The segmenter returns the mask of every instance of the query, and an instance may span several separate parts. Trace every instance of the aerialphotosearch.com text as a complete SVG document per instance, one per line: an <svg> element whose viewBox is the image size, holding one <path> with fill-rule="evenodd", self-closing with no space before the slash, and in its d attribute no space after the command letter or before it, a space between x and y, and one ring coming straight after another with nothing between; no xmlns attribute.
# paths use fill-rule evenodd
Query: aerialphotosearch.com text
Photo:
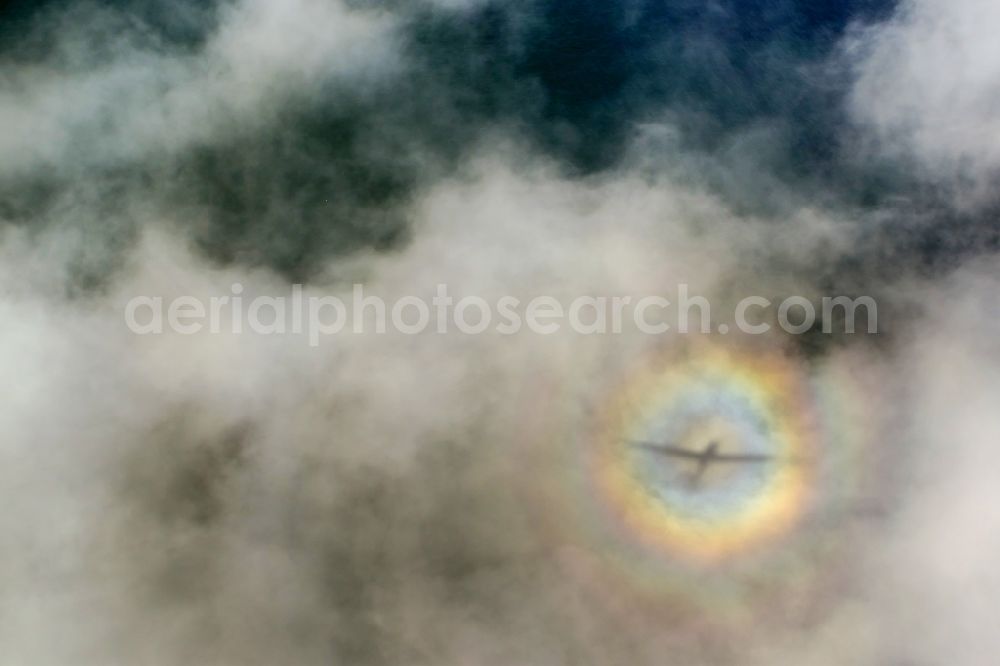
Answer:
<svg viewBox="0 0 1000 666"><path fill-rule="evenodd" d="M301 285L293 285L289 295L245 297L243 284L234 283L228 294L208 297L182 296L166 299L161 296L135 296L124 305L124 320L130 331L138 335L158 335L167 331L184 335L210 333L274 335L293 334L306 336L311 346L318 346L324 337L341 334L384 334L391 331L412 336L428 332L476 335L491 332L510 336L524 331L547 336L566 329L581 335L618 334L631 327L649 335L696 332L726 334L735 329L744 334L763 335L776 326L790 335L820 330L824 333L854 333L859 318L868 334L877 333L877 303L870 297L829 296L814 300L792 295L779 301L752 295L738 301L721 323L714 318L711 303L703 296L691 294L688 284L679 284L671 299L664 295L579 296L568 300L540 294L529 299L504 295L491 301L478 296L453 297L446 284L439 284L430 299L411 295L390 299L365 293L364 285L354 284L350 296L307 295Z"/></svg>

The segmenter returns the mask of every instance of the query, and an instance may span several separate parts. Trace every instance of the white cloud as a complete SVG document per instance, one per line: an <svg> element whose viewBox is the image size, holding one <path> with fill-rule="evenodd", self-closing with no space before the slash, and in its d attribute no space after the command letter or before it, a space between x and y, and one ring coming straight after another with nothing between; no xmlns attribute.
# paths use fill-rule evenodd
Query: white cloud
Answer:
<svg viewBox="0 0 1000 666"><path fill-rule="evenodd" d="M1000 42L996 41L995 26L1000 24L1000 5L990 0L906 0L891 20L856 33L848 42L848 54L855 62L857 78L851 100L851 110L858 121L872 130L882 151L915 158L925 174L960 187L972 201L988 194L1000 168Z"/></svg>
<svg viewBox="0 0 1000 666"><path fill-rule="evenodd" d="M177 52L151 40L121 38L113 43L87 46L88 40L99 40L113 18L98 11L76 25L59 25L58 31L81 33L80 45L46 63L26 67L15 64L0 65L0 151L6 156L0 169L8 174L40 167L56 168L113 165L153 153L179 151L199 142L267 124L291 100L309 100L326 84L362 83L376 86L383 73L395 67L393 22L387 14L351 10L338 0L293 0L278 3L259 0L245 0L222 10L220 26L196 54ZM97 58L86 49L109 48L112 58Z"/></svg>

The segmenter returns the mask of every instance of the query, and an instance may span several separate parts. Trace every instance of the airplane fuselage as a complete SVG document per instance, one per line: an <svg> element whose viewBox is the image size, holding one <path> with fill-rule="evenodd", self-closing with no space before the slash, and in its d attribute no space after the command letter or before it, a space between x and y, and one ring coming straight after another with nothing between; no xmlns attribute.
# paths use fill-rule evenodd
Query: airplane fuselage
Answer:
<svg viewBox="0 0 1000 666"><path fill-rule="evenodd" d="M696 485L711 463L718 459L718 444L715 442L710 442L697 457L697 467L691 480L691 485Z"/></svg>

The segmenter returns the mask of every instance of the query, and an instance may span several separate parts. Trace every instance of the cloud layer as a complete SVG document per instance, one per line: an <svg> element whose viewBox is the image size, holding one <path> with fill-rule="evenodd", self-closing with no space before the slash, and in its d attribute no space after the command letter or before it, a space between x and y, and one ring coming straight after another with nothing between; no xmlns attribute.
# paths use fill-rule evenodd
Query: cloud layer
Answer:
<svg viewBox="0 0 1000 666"><path fill-rule="evenodd" d="M244 0L164 14L155 3L15 5L4 18L0 84L0 329L0 498L8 508L0 520L0 661L26 664L95 663L316 664L975 663L990 653L997 524L991 514L997 321L991 308L997 273L990 73L1000 67L979 2L852 3L746 8L741 3L379 2ZM858 450L842 445L802 526L780 543L741 561L710 569L664 561L651 580L615 568L616 545L580 535L569 467L592 440L596 416L628 371L655 353L696 354L705 344L783 354L807 377ZM878 299L881 335L645 336L629 327L621 336L343 334L311 348L303 337L219 334L135 336L123 325L123 306L136 295L213 297L239 282L247 295L284 295L299 281L309 295L348 296L355 281L385 299L433 295L436 284L482 298L672 293L683 282L722 312L745 296L872 295Z"/></svg>

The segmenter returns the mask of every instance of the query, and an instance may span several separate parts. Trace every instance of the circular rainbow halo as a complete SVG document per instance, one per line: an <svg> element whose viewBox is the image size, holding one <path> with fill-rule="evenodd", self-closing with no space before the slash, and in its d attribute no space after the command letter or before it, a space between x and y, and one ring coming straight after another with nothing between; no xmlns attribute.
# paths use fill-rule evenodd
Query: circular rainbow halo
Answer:
<svg viewBox="0 0 1000 666"><path fill-rule="evenodd" d="M596 491L620 528L644 546L668 556L703 563L715 562L764 544L786 533L806 511L817 445L809 383L796 363L779 354L745 352L712 348L690 358L663 361L642 371L611 401L599 429L591 466Z"/></svg>

